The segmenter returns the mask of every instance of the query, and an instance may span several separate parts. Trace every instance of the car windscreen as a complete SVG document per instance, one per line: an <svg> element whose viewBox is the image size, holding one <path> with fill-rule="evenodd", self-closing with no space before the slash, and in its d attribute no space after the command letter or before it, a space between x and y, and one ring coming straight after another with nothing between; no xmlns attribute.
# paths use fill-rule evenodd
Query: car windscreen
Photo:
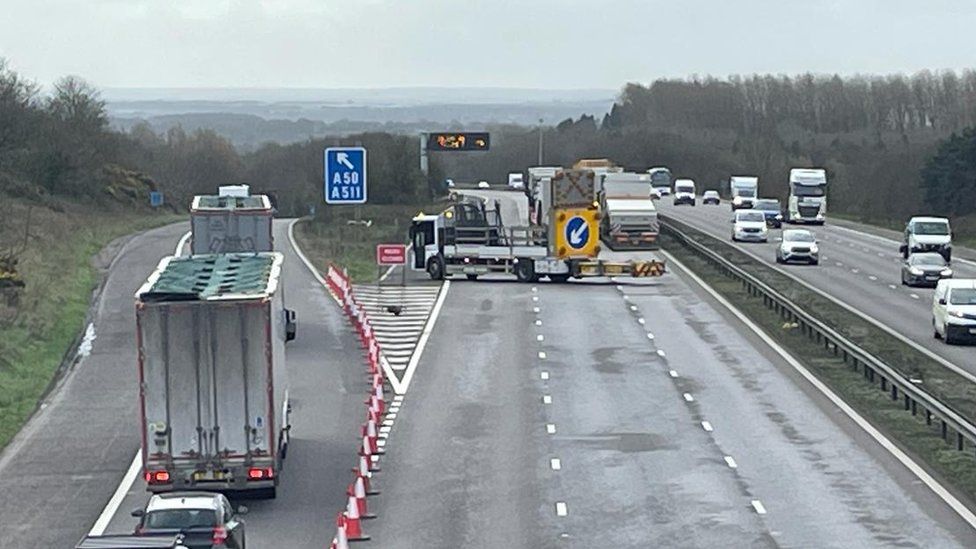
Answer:
<svg viewBox="0 0 976 549"><path fill-rule="evenodd" d="M755 189L737 189L736 192L737 196L740 196L746 198L755 198Z"/></svg>
<svg viewBox="0 0 976 549"><path fill-rule="evenodd" d="M913 254L910 258L910 263L913 265L924 265L945 266L946 262L942 256L938 254L927 254Z"/></svg>
<svg viewBox="0 0 976 549"><path fill-rule="evenodd" d="M783 237L785 241L796 242L815 242L815 238L813 234L806 231L785 231Z"/></svg>
<svg viewBox="0 0 976 549"><path fill-rule="evenodd" d="M217 518L215 510L211 509L167 509L148 512L145 517L143 529L148 531L159 530L183 529L205 527L212 527L216 525Z"/></svg>
<svg viewBox="0 0 976 549"><path fill-rule="evenodd" d="M703 196L711 198L716 196L716 199L719 195L717 191L714 191L710 190L705 192Z"/></svg>
<svg viewBox="0 0 976 549"><path fill-rule="evenodd" d="M918 235L949 235L949 228L947 223L941 222L916 222L914 225L914 233Z"/></svg>
<svg viewBox="0 0 976 549"><path fill-rule="evenodd" d="M823 187L815 186L811 186L793 185L792 192L795 196L806 197L821 197L825 195L825 190Z"/></svg>
<svg viewBox="0 0 976 549"><path fill-rule="evenodd" d="M755 206L755 209L767 211L780 211L780 205L778 201L772 200L758 200Z"/></svg>
<svg viewBox="0 0 976 549"><path fill-rule="evenodd" d="M976 305L976 289L964 288L956 288L950 290L949 302L954 305Z"/></svg>
<svg viewBox="0 0 976 549"><path fill-rule="evenodd" d="M759 212L745 212L737 214L737 221L752 222L765 222L765 218L763 214Z"/></svg>
<svg viewBox="0 0 976 549"><path fill-rule="evenodd" d="M689 193L693 193L694 191L694 187L692 186L680 185L676 187L676 192Z"/></svg>
<svg viewBox="0 0 976 549"><path fill-rule="evenodd" d="M651 175L651 181L654 186L670 186L671 182L671 175L666 172L656 172Z"/></svg>

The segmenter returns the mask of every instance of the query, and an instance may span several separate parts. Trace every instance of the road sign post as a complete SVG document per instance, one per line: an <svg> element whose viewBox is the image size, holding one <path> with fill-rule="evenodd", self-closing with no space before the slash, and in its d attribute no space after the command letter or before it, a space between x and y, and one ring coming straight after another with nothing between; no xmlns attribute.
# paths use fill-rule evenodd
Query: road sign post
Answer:
<svg viewBox="0 0 976 549"><path fill-rule="evenodd" d="M367 179L366 164L367 158L366 149L362 147L330 147L325 150L324 159L324 196L326 204L364 204L367 200Z"/></svg>

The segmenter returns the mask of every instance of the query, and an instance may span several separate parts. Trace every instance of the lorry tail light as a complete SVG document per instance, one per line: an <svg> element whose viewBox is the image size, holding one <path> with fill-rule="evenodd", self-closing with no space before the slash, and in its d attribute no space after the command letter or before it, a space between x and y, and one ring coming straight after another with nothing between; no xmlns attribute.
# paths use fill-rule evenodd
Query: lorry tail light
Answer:
<svg viewBox="0 0 976 549"><path fill-rule="evenodd" d="M260 468L256 467L253 467L248 470L247 475L248 480L265 480L274 478L274 469L271 467Z"/></svg>
<svg viewBox="0 0 976 549"><path fill-rule="evenodd" d="M164 470L159 470L155 471L146 471L145 476L146 482L149 484L166 484L171 482L171 476L169 472Z"/></svg>
<svg viewBox="0 0 976 549"><path fill-rule="evenodd" d="M216 526L213 530L212 544L216 545L219 544L223 544L228 538L228 533L225 527L221 526Z"/></svg>

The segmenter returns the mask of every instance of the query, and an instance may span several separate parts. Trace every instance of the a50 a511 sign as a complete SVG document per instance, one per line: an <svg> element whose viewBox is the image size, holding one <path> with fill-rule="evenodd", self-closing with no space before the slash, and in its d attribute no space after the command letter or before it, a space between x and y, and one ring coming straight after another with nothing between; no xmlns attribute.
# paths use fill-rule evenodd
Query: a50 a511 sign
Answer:
<svg viewBox="0 0 976 549"><path fill-rule="evenodd" d="M325 202L329 204L361 204L367 202L367 175L366 170L367 158L366 149L359 147L333 147L325 149L324 162L324 194Z"/></svg>

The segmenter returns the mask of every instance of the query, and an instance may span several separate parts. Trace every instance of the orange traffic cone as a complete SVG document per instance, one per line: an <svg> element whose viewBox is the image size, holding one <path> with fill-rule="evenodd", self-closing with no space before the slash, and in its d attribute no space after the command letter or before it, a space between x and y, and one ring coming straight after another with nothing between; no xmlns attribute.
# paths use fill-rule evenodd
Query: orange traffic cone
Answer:
<svg viewBox="0 0 976 549"><path fill-rule="evenodd" d="M365 535L361 521L358 504L354 496L350 496L348 500L347 507L345 514L346 533L350 541L368 540L369 536Z"/></svg>
<svg viewBox="0 0 976 549"><path fill-rule="evenodd" d="M337 532L331 544L331 549L349 549L348 540L346 529L346 521L344 516L341 512L337 514L336 524L337 528Z"/></svg>
<svg viewBox="0 0 976 549"><path fill-rule="evenodd" d="M347 495L355 498L358 506L360 518L365 519L369 519L376 518L376 515L369 513L367 505L367 493L365 484L362 477L357 476L353 483L350 484L347 489Z"/></svg>

